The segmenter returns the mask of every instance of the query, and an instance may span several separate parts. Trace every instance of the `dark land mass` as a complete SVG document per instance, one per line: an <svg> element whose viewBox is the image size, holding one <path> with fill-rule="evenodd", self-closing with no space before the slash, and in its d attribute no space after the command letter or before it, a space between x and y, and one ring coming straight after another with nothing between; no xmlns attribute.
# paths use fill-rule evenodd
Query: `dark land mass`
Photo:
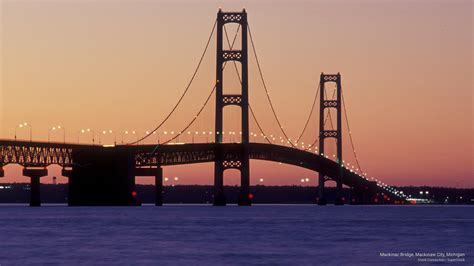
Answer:
<svg viewBox="0 0 474 266"><path fill-rule="evenodd" d="M259 185L251 187L251 192L253 196L253 203L292 204L308 204L315 203L317 191L317 187L287 186L263 186ZM429 199L432 202L438 204L474 204L474 189L467 189L436 187L428 187L398 187L398 189L415 198ZM213 186L197 185L164 186L164 203L212 203ZM15 183L13 184L0 184L0 203L28 203L30 195L30 186L26 183ZM41 184L41 203L67 203L67 192L68 188L67 184ZM137 198L143 203L153 203L155 196L155 189L153 185L136 185ZM228 203L236 203L239 191L239 187L235 186L226 186L225 191ZM329 204L335 201L336 190L330 187L326 189ZM350 194L349 189L344 189L344 197L349 200Z"/></svg>

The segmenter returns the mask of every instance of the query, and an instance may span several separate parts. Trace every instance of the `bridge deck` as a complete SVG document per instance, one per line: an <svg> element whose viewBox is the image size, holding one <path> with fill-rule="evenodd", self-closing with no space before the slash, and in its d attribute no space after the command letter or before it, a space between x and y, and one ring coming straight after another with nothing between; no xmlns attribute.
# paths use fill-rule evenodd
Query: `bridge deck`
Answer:
<svg viewBox="0 0 474 266"><path fill-rule="evenodd" d="M217 152L224 154L224 160L231 161L238 160L242 144L235 143L223 144L207 143L171 145L128 145L119 145L112 147L106 147L100 146L56 143L0 140L0 166L8 164L19 164L26 167L45 167L52 164L56 164L66 167L74 167L74 152L82 150L105 149L114 149L127 150L135 155L136 167L142 167L176 165L211 162L215 161ZM322 173L331 179L335 180L342 169L343 184L350 187L360 187L374 186L372 182L341 166L336 162L317 154L292 148L271 144L249 143L249 154L251 159L278 162L301 167Z"/></svg>

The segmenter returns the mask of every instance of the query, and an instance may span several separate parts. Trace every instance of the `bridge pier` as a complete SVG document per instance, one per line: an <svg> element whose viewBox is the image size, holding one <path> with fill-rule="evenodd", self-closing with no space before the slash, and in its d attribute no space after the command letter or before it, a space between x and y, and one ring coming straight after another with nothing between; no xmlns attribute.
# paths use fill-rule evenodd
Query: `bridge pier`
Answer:
<svg viewBox="0 0 474 266"><path fill-rule="evenodd" d="M372 201L370 197L367 193L367 186L363 187L358 186L354 187L350 187L349 192L349 204L352 205L363 205L372 204Z"/></svg>
<svg viewBox="0 0 474 266"><path fill-rule="evenodd" d="M224 193L223 176L223 170L224 172L223 165L223 161L220 160L215 162L214 184L214 192L213 205L216 206L226 206L226 198Z"/></svg>
<svg viewBox="0 0 474 266"><path fill-rule="evenodd" d="M214 186L213 205L216 206L226 206L226 199L224 191L224 183L223 179L224 175L224 168L223 151L221 146L217 145L216 145L214 149L215 155L216 157L214 171Z"/></svg>
<svg viewBox="0 0 474 266"><path fill-rule="evenodd" d="M320 173L319 175L318 192L318 197L317 204L320 205L327 205L327 201L325 197L325 180L324 175Z"/></svg>
<svg viewBox="0 0 474 266"><path fill-rule="evenodd" d="M67 196L68 201L68 205L72 205L69 203L71 202L71 198L74 198L74 195L71 194L73 190L71 188L70 190L72 178L73 174L73 172L72 168L68 168L64 167L61 171L61 175L68 178L68 198Z"/></svg>
<svg viewBox="0 0 474 266"><path fill-rule="evenodd" d="M24 168L23 171L23 175L29 177L31 181L30 186L30 206L33 207L37 207L41 206L40 189L40 178L44 176L47 176L48 172L46 168L36 169L38 168Z"/></svg>
<svg viewBox="0 0 474 266"><path fill-rule="evenodd" d="M120 147L84 146L73 150L72 155L74 161L68 187L69 191L69 197L68 202L70 206L135 206L140 204L135 200L134 185L135 156L133 151L128 147Z"/></svg>
<svg viewBox="0 0 474 266"><path fill-rule="evenodd" d="M342 182L342 178L339 177L337 182L336 185L336 194L335 205L344 205L343 194Z"/></svg>
<svg viewBox="0 0 474 266"><path fill-rule="evenodd" d="M248 146L244 144L242 155L243 159L241 163L240 171L241 177L241 182L239 195L238 204L240 206L251 206L250 182L250 176L248 152Z"/></svg>
<svg viewBox="0 0 474 266"><path fill-rule="evenodd" d="M154 176L155 178L155 206L162 206L163 204L163 170L161 166L157 166L159 167L147 168L135 168L135 176Z"/></svg>
<svg viewBox="0 0 474 266"><path fill-rule="evenodd" d="M158 169L157 173L155 176L155 206L162 206L163 204L163 171L161 167L156 168Z"/></svg>
<svg viewBox="0 0 474 266"><path fill-rule="evenodd" d="M61 174L62 176L70 178L72 175L72 168L62 168Z"/></svg>
<svg viewBox="0 0 474 266"><path fill-rule="evenodd" d="M377 196L377 187L376 182L370 182L362 186L352 187L350 191L351 199L351 204L356 205L370 205L375 204L377 203L373 201Z"/></svg>

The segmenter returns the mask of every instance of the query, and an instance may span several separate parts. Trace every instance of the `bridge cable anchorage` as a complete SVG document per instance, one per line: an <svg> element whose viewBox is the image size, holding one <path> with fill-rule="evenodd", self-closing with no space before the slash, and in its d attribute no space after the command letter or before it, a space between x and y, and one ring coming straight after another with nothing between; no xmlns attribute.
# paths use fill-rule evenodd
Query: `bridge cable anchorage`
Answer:
<svg viewBox="0 0 474 266"><path fill-rule="evenodd" d="M217 18L215 21L208 39L203 52L191 78L188 83L185 89L179 99L170 112L161 123L157 126L151 131L143 137L133 142L127 143L127 145L134 145L144 140L150 136L160 128L171 116L177 108L189 90L191 86L191 85L195 78L204 58L205 54L206 54L217 24Z"/></svg>
<svg viewBox="0 0 474 266"><path fill-rule="evenodd" d="M217 86L217 83L215 83L209 95L203 105L191 121L176 135L170 139L160 144L157 144L153 150L150 154L151 155L155 153L159 146L165 144L169 143L174 140L180 136L195 122L202 112L208 103L212 96ZM230 45L230 49L232 49L235 43L237 36L240 27L239 27L236 32L234 36L232 44ZM223 67L223 69L225 69L227 62L224 62ZM215 24L214 27L215 29Z"/></svg>
<svg viewBox="0 0 474 266"><path fill-rule="evenodd" d="M249 35L251 42L252 48L259 72L260 77L265 91L266 93L267 99L270 105L272 112L281 131L289 144L294 148L298 149L289 138L282 125L277 115L273 104L269 95L265 80L264 79L263 74L258 58L253 38L251 32L250 25L248 25L248 29Z"/></svg>
<svg viewBox="0 0 474 266"><path fill-rule="evenodd" d="M345 103L343 90L341 88L342 104L343 102L344 116L346 121L346 125L348 129L349 135L349 137L351 145L357 166L362 174L364 173L359 163L358 157L356 152L354 143L351 130L350 129L348 117Z"/></svg>
<svg viewBox="0 0 474 266"><path fill-rule="evenodd" d="M240 24L239 24L235 35L232 43L231 45L227 30L225 24L224 27L224 31L227 42L231 51L235 42L235 38L240 28ZM250 104L250 102L248 106L248 107L255 122L260 131L260 133L264 135L265 136L267 136L263 130L260 124L257 119L255 114ZM240 74L238 70L237 63L234 61L232 61L234 66L234 68L238 77L240 84L242 84L242 80ZM268 137L265 137L265 140L270 144L272 144Z"/></svg>
<svg viewBox="0 0 474 266"><path fill-rule="evenodd" d="M316 145L316 144L319 140L319 133L318 135L314 141L309 147L308 149L304 149L304 150L308 150L315 145ZM327 113L324 121L323 124L325 126L327 122L330 117L330 109L328 109L328 113ZM334 90L332 95L331 100L334 100L335 95L336 91ZM331 127L333 130L332 119L331 121Z"/></svg>

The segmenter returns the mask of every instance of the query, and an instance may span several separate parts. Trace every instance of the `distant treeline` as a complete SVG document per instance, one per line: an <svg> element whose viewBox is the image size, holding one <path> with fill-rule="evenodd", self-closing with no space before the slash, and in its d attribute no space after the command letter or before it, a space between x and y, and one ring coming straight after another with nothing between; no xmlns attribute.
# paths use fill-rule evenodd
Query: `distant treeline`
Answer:
<svg viewBox="0 0 474 266"><path fill-rule="evenodd" d="M317 187L287 186L263 186L259 185L251 187L251 192L253 196L253 203L297 204L305 204L316 203ZM465 189L434 187L398 187L398 189L404 191L406 195L411 195L416 198L428 198L437 203L462 204L474 204L474 189ZM176 185L176 186L164 186L164 203L212 203L213 186L200 185ZM29 184L23 183L16 183L12 184L0 184L0 203L29 203L30 191ZM67 203L67 184L41 184L41 201L44 203ZM153 203L155 198L154 185L136 185L137 198L143 203ZM236 203L239 192L239 187L235 186L225 186L225 192L229 203ZM326 195L329 203L334 202L336 193L335 189L330 187L326 189ZM350 197L348 189L344 189L344 196L347 200ZM424 194L419 194L421 190Z"/></svg>

